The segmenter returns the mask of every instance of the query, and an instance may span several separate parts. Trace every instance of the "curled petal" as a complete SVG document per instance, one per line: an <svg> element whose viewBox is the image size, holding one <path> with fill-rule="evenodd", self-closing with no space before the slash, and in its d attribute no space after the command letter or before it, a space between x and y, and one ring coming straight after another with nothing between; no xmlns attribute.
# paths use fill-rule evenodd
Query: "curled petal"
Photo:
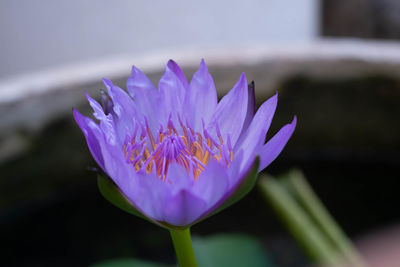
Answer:
<svg viewBox="0 0 400 267"><path fill-rule="evenodd" d="M134 124L134 120L137 116L137 114L133 100L130 97L125 91L118 87L114 85L111 81L107 79L103 79L104 83L108 90L108 94L112 100L113 104L113 110L112 114L114 115L114 123L117 128L117 132L119 135L119 140L123 140L125 136L125 133L127 130L132 131Z"/></svg>
<svg viewBox="0 0 400 267"><path fill-rule="evenodd" d="M114 127L114 123L112 114L110 114L106 115L103 110L103 109L99 103L92 98L90 97L88 93L86 93L86 97L94 111L93 114L96 119L100 121L100 128L106 138L107 142L111 144L114 144L118 142L116 135L116 133Z"/></svg>
<svg viewBox="0 0 400 267"><path fill-rule="evenodd" d="M89 103L93 110L93 115L97 120L102 121L107 121L107 117L101 105L95 100L86 92L85 93L86 97Z"/></svg>
<svg viewBox="0 0 400 267"><path fill-rule="evenodd" d="M91 119L84 116L78 111L74 107L73 114L75 120L81 129L84 134L90 151L98 165L104 170L104 161L99 142L99 139L103 138L103 135L98 125Z"/></svg>

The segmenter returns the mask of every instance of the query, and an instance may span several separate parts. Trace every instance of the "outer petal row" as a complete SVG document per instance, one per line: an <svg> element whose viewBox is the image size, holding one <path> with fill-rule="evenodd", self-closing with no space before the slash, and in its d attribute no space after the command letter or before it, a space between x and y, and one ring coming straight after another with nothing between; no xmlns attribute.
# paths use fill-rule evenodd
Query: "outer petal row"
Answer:
<svg viewBox="0 0 400 267"><path fill-rule="evenodd" d="M78 111L74 108L73 111L73 115L75 119L75 120L81 129L84 134L90 151L98 165L104 170L104 160L102 155L101 148L99 144L98 139L103 135L98 126L93 120L84 116Z"/></svg>
<svg viewBox="0 0 400 267"><path fill-rule="evenodd" d="M121 188L124 193L137 208L139 206L144 215L154 220L177 226L184 226L189 225L199 218L203 214L217 203L226 194L228 187L228 176L225 169L221 165L216 162L212 161L204 172L198 178L196 182L187 178L187 173L182 167L175 164L170 166L166 181L162 181L155 174L139 174L137 178L139 182L134 189L132 184L126 184ZM123 190L127 188L131 188L131 190Z"/></svg>

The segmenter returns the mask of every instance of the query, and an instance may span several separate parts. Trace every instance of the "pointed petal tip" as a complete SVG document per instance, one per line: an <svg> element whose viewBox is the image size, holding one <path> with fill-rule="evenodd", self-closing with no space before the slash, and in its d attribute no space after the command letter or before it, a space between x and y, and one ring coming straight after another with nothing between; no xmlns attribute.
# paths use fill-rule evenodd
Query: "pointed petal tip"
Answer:
<svg viewBox="0 0 400 267"><path fill-rule="evenodd" d="M176 75L178 71L179 73L180 68L179 65L173 60L171 59L170 58L165 66L165 73L171 72L175 74Z"/></svg>
<svg viewBox="0 0 400 267"><path fill-rule="evenodd" d="M73 108L73 116L76 122L82 130L84 128L84 124L83 126L84 120L86 117L79 112L76 108ZM85 135L85 137L87 133L84 130L83 132Z"/></svg>
<svg viewBox="0 0 400 267"><path fill-rule="evenodd" d="M108 89L113 86L112 81L106 78L102 78L102 80L104 84L107 88Z"/></svg>
<svg viewBox="0 0 400 267"><path fill-rule="evenodd" d="M263 107L265 109L270 109L271 114L273 115L275 112L277 106L278 100L278 94L276 93L267 100L261 105L259 110ZM272 118L271 119L272 121Z"/></svg>
<svg viewBox="0 0 400 267"><path fill-rule="evenodd" d="M246 76L244 72L242 72L240 77L238 81L238 85L239 84L246 87L247 89L248 87L248 85Z"/></svg>
<svg viewBox="0 0 400 267"><path fill-rule="evenodd" d="M255 83L253 79L248 85L249 92L250 90L254 91L255 89Z"/></svg>
<svg viewBox="0 0 400 267"><path fill-rule="evenodd" d="M137 76L141 71L134 65L132 65L131 70L131 75L129 76L133 77Z"/></svg>
<svg viewBox="0 0 400 267"><path fill-rule="evenodd" d="M261 160L259 171L261 171L265 168L272 162L276 159L276 158L281 152L286 145L289 140L294 132L297 122L297 116L295 115L291 123L287 124L280 129L262 148L260 152Z"/></svg>
<svg viewBox="0 0 400 267"><path fill-rule="evenodd" d="M84 95L85 93L86 98L89 102L94 99L92 99L92 98L86 90L85 89Z"/></svg>
<svg viewBox="0 0 400 267"><path fill-rule="evenodd" d="M179 69L179 65L174 61L175 60L169 59L166 66L166 69L171 69L173 71L177 66Z"/></svg>
<svg viewBox="0 0 400 267"><path fill-rule="evenodd" d="M78 116L79 116L80 112L74 107L72 108L73 116L75 119L76 121Z"/></svg>
<svg viewBox="0 0 400 267"><path fill-rule="evenodd" d="M297 117L295 114L294 117L291 123L289 124L293 126L291 127L296 127L297 123Z"/></svg>
<svg viewBox="0 0 400 267"><path fill-rule="evenodd" d="M275 107L274 111L275 110L278 103L278 93L275 93L269 100L272 102Z"/></svg>
<svg viewBox="0 0 400 267"><path fill-rule="evenodd" d="M204 59L202 57L200 64L199 70L203 70L208 72L208 68L206 64Z"/></svg>

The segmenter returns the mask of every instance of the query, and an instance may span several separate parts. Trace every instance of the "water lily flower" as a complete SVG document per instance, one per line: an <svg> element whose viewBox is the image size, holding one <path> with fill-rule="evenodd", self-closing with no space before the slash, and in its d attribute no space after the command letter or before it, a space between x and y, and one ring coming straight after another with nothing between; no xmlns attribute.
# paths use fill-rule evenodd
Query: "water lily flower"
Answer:
<svg viewBox="0 0 400 267"><path fill-rule="evenodd" d="M216 90L213 80L203 60L189 84L180 68L174 61L170 60L167 64L157 90L143 72L134 66L127 82L127 92L105 79L104 83L107 90L101 94L101 104L86 94L87 99L94 111L93 115L97 122L83 115L74 108L73 115L84 134L91 153L100 167L109 177L125 204L116 204L122 208L164 227L170 228L184 229L222 209L242 197L254 184L256 174L270 164L278 155L291 137L296 125L296 117L265 144L265 138L276 108L278 96L274 95L255 110L254 82L248 85L244 72L228 94L218 102ZM103 194L108 194L107 189L103 187Z"/></svg>

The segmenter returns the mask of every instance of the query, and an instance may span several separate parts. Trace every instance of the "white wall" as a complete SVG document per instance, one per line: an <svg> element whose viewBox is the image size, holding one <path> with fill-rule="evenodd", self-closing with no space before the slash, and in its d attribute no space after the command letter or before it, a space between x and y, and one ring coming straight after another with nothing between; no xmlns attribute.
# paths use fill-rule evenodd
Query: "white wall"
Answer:
<svg viewBox="0 0 400 267"><path fill-rule="evenodd" d="M300 42L313 40L318 35L318 0L205 0L199 1L169 0L21 0L0 0L0 79L15 75L49 68L60 65L123 54L137 54L144 51L159 50L165 48L176 48L195 45L219 45L242 44L257 42Z"/></svg>

